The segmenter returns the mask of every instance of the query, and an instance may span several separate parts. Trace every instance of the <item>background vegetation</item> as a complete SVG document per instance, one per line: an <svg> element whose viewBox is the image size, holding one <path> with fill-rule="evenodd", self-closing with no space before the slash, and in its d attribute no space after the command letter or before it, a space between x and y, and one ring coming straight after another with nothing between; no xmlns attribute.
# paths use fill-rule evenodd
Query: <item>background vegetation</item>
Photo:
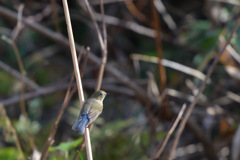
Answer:
<svg viewBox="0 0 240 160"><path fill-rule="evenodd" d="M100 117L96 120L91 131L91 140L94 159L130 159L168 159L179 128L178 124L160 154L159 152L164 140L185 102L187 106L183 118L197 94L207 75L228 39L233 34L231 41L221 56L218 63L199 98L179 140L173 159L207 159L211 160L220 159L229 159L236 160L240 159L240 140L239 117L240 89L239 85L240 75L240 29L233 29L238 19L240 2L236 0L209 0L201 1L181 0L177 1L171 0L137 0L104 0L104 6L105 14L103 19L106 23L108 52L105 70L101 88L110 94L104 101L104 110ZM56 133L47 158L51 160L74 159L78 149L84 138L70 129L77 119L80 111L79 101L75 82L70 85L71 96L67 96L67 104L63 103L73 72L73 64L67 37L67 29L61 0L35 0L28 1L0 0L0 50L0 159L8 160L17 159L39 159L52 129L57 126ZM102 34L102 22L100 2L96 0L88 0L93 9L94 19L93 21L83 1L79 0L69 1L69 6L73 30L78 53L82 50L83 54L79 64L81 70L84 93L86 99L95 91L102 54L100 43L93 22L96 21ZM85 149L79 152L81 156L77 159L87 159ZM59 124L54 126L60 111L63 111ZM91 49L87 55L87 47ZM62 106L67 108L61 110Z"/></svg>

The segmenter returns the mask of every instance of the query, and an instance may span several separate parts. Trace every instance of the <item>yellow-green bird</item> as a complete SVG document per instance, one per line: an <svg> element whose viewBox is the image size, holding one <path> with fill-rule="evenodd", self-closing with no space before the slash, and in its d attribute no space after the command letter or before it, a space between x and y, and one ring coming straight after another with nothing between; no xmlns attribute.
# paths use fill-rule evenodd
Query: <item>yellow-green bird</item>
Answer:
<svg viewBox="0 0 240 160"><path fill-rule="evenodd" d="M93 94L92 94L90 98L86 101L85 102L80 113L78 120L79 121L75 123L72 128L74 131L78 131L81 135L83 135L85 131L85 128L89 126L102 112L103 108L103 101L107 93L104 91L101 90L97 91Z"/></svg>

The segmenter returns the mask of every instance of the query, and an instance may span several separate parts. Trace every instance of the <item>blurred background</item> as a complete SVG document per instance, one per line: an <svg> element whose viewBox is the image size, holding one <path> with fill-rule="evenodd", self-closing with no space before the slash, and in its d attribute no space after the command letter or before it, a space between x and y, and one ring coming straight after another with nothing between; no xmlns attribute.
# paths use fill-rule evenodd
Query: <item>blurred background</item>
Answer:
<svg viewBox="0 0 240 160"><path fill-rule="evenodd" d="M91 132L91 140L94 159L134 160L157 159L168 159L178 127L174 131L162 152L158 153L168 132L175 120L184 103L188 106L192 102L214 59L225 44L232 31L240 9L240 0L150 0L104 0L104 20L106 24L108 52L105 70L101 88L110 94L105 98L103 112L95 122ZM63 104L64 98L73 73L73 68L62 1L58 0L28 0L24 1L6 0L0 0L0 146L0 159L4 160L23 159L38 159L44 147L59 112ZM240 160L240 128L238 128L240 118L239 114L240 92L239 82L240 78L240 29L237 30L215 69L192 113L180 139L173 159L180 160L218 160ZM102 55L97 33L85 4L82 0L69 1L69 6L74 36L77 45L77 54L82 49L86 54L86 47L91 48L88 57L84 54L81 59L79 65L84 73L82 79L84 92L86 100L94 91L96 86ZM80 110L78 95L75 91L69 99L61 117L52 145L49 149L48 160L74 159L77 150L83 141L83 137L71 129L78 117ZM99 0L88 0L93 10L94 19L97 23L102 34L102 19ZM77 159L87 159L85 148ZM72 91L76 86L75 81L72 85Z"/></svg>

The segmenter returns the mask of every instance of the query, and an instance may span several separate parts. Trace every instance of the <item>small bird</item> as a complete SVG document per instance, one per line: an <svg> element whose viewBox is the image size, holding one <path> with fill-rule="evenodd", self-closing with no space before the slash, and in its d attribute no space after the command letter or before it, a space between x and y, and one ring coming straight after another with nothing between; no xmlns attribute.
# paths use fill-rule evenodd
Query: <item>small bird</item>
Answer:
<svg viewBox="0 0 240 160"><path fill-rule="evenodd" d="M75 131L79 131L79 134L83 135L85 131L85 128L89 126L102 112L103 108L103 101L107 93L105 91L99 90L92 94L90 98L86 101L85 102L80 113L78 120L79 121L75 123L72 128Z"/></svg>

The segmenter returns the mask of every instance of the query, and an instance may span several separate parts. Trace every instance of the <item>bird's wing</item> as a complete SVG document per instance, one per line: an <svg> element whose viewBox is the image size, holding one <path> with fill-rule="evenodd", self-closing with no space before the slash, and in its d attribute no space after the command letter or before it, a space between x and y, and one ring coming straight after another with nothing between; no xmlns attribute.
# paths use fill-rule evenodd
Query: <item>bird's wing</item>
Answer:
<svg viewBox="0 0 240 160"><path fill-rule="evenodd" d="M92 123L92 122L96 120L97 117L101 114L102 110L103 109L98 109L100 110L95 110L89 113L88 116L89 121L88 122L86 126L87 126Z"/></svg>
<svg viewBox="0 0 240 160"><path fill-rule="evenodd" d="M93 106L93 101L90 100L92 99L87 99L89 100L85 101L82 109L81 114L87 115L90 111L92 104Z"/></svg>
<svg viewBox="0 0 240 160"><path fill-rule="evenodd" d="M82 118L82 115L87 115L89 113L92 103L88 98L87 102L86 100L83 105L80 113L78 118L79 122Z"/></svg>
<svg viewBox="0 0 240 160"><path fill-rule="evenodd" d="M96 100L92 105L90 110L89 111L88 116L87 114L89 121L87 125L91 124L101 113L103 108L103 105L101 101Z"/></svg>

